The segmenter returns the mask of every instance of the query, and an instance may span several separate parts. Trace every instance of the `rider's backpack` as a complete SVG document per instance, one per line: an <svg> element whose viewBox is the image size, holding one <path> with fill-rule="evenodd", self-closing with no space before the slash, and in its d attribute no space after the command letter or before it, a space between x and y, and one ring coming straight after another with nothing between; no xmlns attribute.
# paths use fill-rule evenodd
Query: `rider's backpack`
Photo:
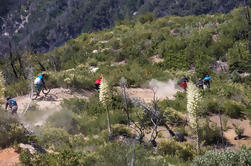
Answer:
<svg viewBox="0 0 251 166"><path fill-rule="evenodd" d="M16 106L17 104L15 99L10 99L10 102L12 106Z"/></svg>

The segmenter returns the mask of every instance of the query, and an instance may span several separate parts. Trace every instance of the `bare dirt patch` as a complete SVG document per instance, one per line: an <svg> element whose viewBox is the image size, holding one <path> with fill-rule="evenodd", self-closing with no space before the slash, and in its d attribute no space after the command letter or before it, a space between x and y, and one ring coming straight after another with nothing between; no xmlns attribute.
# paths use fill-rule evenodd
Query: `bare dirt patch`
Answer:
<svg viewBox="0 0 251 166"><path fill-rule="evenodd" d="M227 140L231 146L227 148L236 149L237 149L241 147L242 145L251 146L251 128L250 121L248 119L244 120L234 119L229 119L227 123L228 130L224 132L224 136ZM243 136L244 136L243 138L239 140L237 140L233 139L237 136L234 130L233 124L235 124L241 127L242 128L244 128L244 132ZM219 117L216 115L214 115L209 119L214 122L219 126Z"/></svg>
<svg viewBox="0 0 251 166"><path fill-rule="evenodd" d="M0 166L13 166L18 164L19 162L19 155L16 151L15 153L15 149L11 148L5 148L7 149L0 150Z"/></svg>
<svg viewBox="0 0 251 166"><path fill-rule="evenodd" d="M159 63L164 61L164 59L159 57L159 55L154 55L156 56L151 57L151 61L154 63Z"/></svg>
<svg viewBox="0 0 251 166"><path fill-rule="evenodd" d="M32 101L34 103L38 105L39 109L43 110L50 109L60 109L60 103L64 100L62 99L67 99L75 97L80 98L86 99L94 93L92 92L83 90L76 93L77 92L72 93L71 90L62 88L54 88L56 89L51 89L50 93L46 96L45 96L41 93L39 97L36 99ZM22 113L25 109L30 101L30 99L29 95L25 95L27 96L20 96L15 98L18 104L18 113Z"/></svg>
<svg viewBox="0 0 251 166"><path fill-rule="evenodd" d="M126 65L127 64L126 60L122 60L124 61L116 62L112 63L111 66L117 66Z"/></svg>

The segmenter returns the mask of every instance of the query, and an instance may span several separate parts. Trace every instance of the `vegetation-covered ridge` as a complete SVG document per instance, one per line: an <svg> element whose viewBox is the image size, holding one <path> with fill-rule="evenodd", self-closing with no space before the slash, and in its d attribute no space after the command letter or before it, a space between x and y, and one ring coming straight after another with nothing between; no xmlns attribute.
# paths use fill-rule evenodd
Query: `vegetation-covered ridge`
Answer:
<svg viewBox="0 0 251 166"><path fill-rule="evenodd" d="M205 0L201 1L191 0L179 0L175 1L171 0L126 0L122 1L114 0L38 0L8 0L10 1L0 0L0 8L1 42L1 56L9 53L9 47L6 43L6 31L10 36L11 40L13 41L11 50L30 49L40 52L45 52L61 45L66 41L79 35L83 32L88 32L102 29L113 26L116 21L120 20L129 19L134 15L140 14L148 12L153 12L158 17L169 15L176 15L180 16L195 15L221 13L227 13L235 8L246 5L251 6L251 0L243 0L239 1L233 0L213 0L209 1Z"/></svg>
<svg viewBox="0 0 251 166"><path fill-rule="evenodd" d="M2 68L6 83L16 82L16 80L24 80L29 78L30 72L37 73L47 70L52 72L56 71L56 78L61 81L53 81L54 86L66 86L65 79L68 78L74 80L76 88L93 88L92 84L95 77L101 73L107 75L112 72L113 74L110 80L116 84L122 76L126 77L130 85L138 86L146 80L157 78L165 77L165 71L173 70L178 71L195 70L197 76L201 76L204 74L211 74L219 62L224 64L223 69L234 76L241 73L250 72L251 57L250 54L251 49L250 34L250 26L247 20L247 8L239 8L228 14L193 16L182 17L170 16L157 19L151 14L140 15L136 20L118 22L114 28L108 29L93 33L84 33L77 38L67 41L64 46L59 47L48 53L44 54L30 54L30 52L14 54L10 57L2 59ZM152 64L152 58L156 57L162 58L162 62ZM92 73L89 68L99 68L98 73ZM248 84L248 76L244 80ZM81 75L84 70L85 75ZM18 86L26 87L21 84Z"/></svg>
<svg viewBox="0 0 251 166"><path fill-rule="evenodd" d="M178 17L179 16L170 16L159 18L150 13L138 16L135 20L117 22L115 27L92 33L84 33L75 39L68 40L64 46L56 48L45 54L38 54L27 52L16 54L1 61L1 69L5 81L1 81L4 95L16 96L29 93L31 78L44 71L49 75L46 79L48 87L61 87L68 88L73 91L92 90L94 94L87 100L77 98L65 99L61 104L61 110L51 115L43 126L34 128L39 134L30 138L19 134L25 129L21 127L11 127L0 129L13 140L16 133L27 143L35 142L48 151L44 154L21 151L20 160L24 165L94 165L98 166L121 165L178 165L222 165L226 163L230 165L251 165L250 149L247 144L240 148L230 142L233 138L228 140L225 134L230 130L239 141L243 141L247 132L236 122L245 119L250 121L251 98L250 71L251 58L249 41L250 31L250 26L247 19L248 8L239 8L228 14L224 14ZM185 75L190 79L188 86L193 88L178 92L173 100L166 99L159 101L153 99L153 103L146 103L140 99L131 99L126 94L128 88L140 87L153 79L165 82L170 79L178 80ZM198 90L194 85L204 74L209 74L212 79L210 89ZM42 111L36 105L32 105L24 118L27 122L35 115L43 115ZM99 91L94 91L94 82L101 74L106 81L102 82ZM1 146L15 145L14 141L5 140ZM218 63L224 63L223 68L219 70L214 66ZM5 123L11 119L6 118L0 123ZM124 89L126 93L121 93L120 89ZM223 123L219 128L220 118ZM234 150L226 150L230 147Z"/></svg>
<svg viewBox="0 0 251 166"><path fill-rule="evenodd" d="M77 38L70 40L62 47L58 48L40 57L51 60L44 68L53 69L57 71L69 69L83 63L95 66L105 65L123 61L127 63L136 63L140 65L151 64L149 58L156 55L165 61L153 66L163 70L169 69L180 70L187 70L195 67L196 72L200 74L210 73L213 64L217 61L227 62L230 72L237 71L241 73L246 72L250 72L250 54L251 50L250 39L250 26L246 16L248 11L247 8L240 8L229 14L206 15L181 17L173 16L165 17L157 19L151 14L140 15L136 20L130 21L119 21L114 28L94 33L84 33Z"/></svg>

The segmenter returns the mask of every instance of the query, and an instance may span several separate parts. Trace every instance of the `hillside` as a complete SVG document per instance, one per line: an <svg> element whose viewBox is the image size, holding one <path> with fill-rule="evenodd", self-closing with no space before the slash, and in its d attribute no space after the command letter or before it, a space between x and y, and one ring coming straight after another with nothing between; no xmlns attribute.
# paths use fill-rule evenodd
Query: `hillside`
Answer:
<svg viewBox="0 0 251 166"><path fill-rule="evenodd" d="M170 0L127 0L123 1L113 0L38 0L21 0L23 1L15 0L8 1L1 0L0 2L1 30L0 43L1 56L9 54L9 47L7 38L11 38L12 44L11 50L14 52L24 50L31 50L37 52L43 53L54 48L62 45L66 41L72 38L75 38L83 32L88 32L95 31L114 26L115 22L121 20L130 19L135 15L149 12L153 12L158 17L169 15L185 16L190 15L195 15L219 13L226 13L239 6L244 6L245 1L227 0L229 1L223 0L202 1L190 0L187 1L181 0L174 1ZM251 0L246 0L246 5L251 5ZM10 35L6 38L6 31Z"/></svg>
<svg viewBox="0 0 251 166"><path fill-rule="evenodd" d="M1 111L0 126L0 146L8 149L2 151L4 156L11 146L16 149L15 158L19 154L19 162L25 165L88 165L101 166L120 165L124 166L133 165L139 166L144 165L185 165L209 165L251 165L251 153L250 149L251 141L250 125L251 121L251 58L250 25L247 15L251 12L250 8L238 8L227 14L218 14L180 17L176 16L168 16L157 18L151 13L142 14L131 20L124 20L116 23L113 27L95 32L83 33L74 39L68 40L65 44L46 53L23 52L1 59L0 93L2 97L10 96L15 97L19 105L18 118L14 118ZM22 113L29 99L28 95L32 90L34 78L40 73L45 73L46 86L52 90L47 96L41 93L39 97L33 101L26 113ZM200 89L194 86L207 75L211 77L210 88ZM188 78L187 89L182 89L180 81L184 76ZM99 89L95 89L94 81L102 76L102 80ZM37 150L28 151L22 148L23 144Z"/></svg>

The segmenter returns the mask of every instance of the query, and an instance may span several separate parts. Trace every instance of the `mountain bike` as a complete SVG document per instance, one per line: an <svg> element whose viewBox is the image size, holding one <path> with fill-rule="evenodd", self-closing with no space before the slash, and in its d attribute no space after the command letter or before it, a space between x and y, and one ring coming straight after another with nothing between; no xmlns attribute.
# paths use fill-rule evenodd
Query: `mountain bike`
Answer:
<svg viewBox="0 0 251 166"><path fill-rule="evenodd" d="M41 92L45 95L43 96L47 96L49 93L51 89L46 87L45 85L42 85L40 91L39 91L36 89L33 93L32 97L33 101L35 98L36 100L38 96L39 97Z"/></svg>

